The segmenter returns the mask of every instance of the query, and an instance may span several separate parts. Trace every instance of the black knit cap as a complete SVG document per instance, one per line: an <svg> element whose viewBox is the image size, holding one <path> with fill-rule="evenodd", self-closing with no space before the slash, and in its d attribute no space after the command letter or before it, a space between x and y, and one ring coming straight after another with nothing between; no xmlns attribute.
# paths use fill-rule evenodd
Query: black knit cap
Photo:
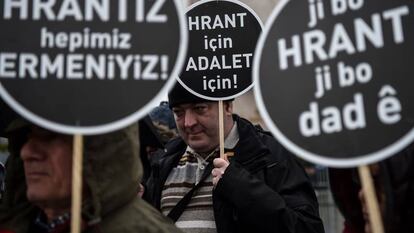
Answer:
<svg viewBox="0 0 414 233"><path fill-rule="evenodd" d="M177 81L173 88L172 88L168 94L169 103L169 107L172 108L178 105L183 104L196 103L209 102L213 102L215 101L204 99L194 95L187 90Z"/></svg>

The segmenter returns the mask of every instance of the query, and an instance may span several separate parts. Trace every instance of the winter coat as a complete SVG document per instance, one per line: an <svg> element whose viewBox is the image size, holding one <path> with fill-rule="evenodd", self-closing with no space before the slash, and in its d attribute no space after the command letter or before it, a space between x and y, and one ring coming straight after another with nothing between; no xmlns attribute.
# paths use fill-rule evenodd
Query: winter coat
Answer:
<svg viewBox="0 0 414 233"><path fill-rule="evenodd" d="M318 213L318 204L312 187L304 170L290 153L285 149L270 135L244 119L234 116L239 132L239 141L234 150L234 154L226 171L213 192L213 205L216 224L218 233L271 232L282 233L286 232L308 233L315 232L319 233L324 232L323 225ZM170 172L177 164L186 149L186 144L180 139L175 139L167 145L166 151L158 160L154 162L152 174L147 183L145 198L157 208L160 208L161 191Z"/></svg>
<svg viewBox="0 0 414 233"><path fill-rule="evenodd" d="M108 134L96 136L85 136L84 141L83 179L85 189L90 191L88 197L83 199L82 208L82 217L85 224L90 225L84 232L130 233L135 232L149 233L172 232L181 232L156 210L150 206L137 195L138 186L142 175L142 168L138 154L138 132L137 125ZM18 154L25 140L23 129L10 137L10 155L6 167L7 171L6 180L6 191L4 199L0 206L0 231L5 230L17 233L29 233L29 228L40 211L26 199L26 185L24 177L23 162Z"/></svg>
<svg viewBox="0 0 414 233"><path fill-rule="evenodd" d="M412 144L395 155L379 163L379 174L374 177L374 182L377 192L377 197L380 192L384 200L384 207L382 215L385 232L389 233L414 232L414 172L414 144ZM364 222L361 203L358 197L358 193L361 188L358 177L357 169L337 169L329 168L329 175L331 189L334 199L346 222L346 228L343 232L360 233L364 233Z"/></svg>

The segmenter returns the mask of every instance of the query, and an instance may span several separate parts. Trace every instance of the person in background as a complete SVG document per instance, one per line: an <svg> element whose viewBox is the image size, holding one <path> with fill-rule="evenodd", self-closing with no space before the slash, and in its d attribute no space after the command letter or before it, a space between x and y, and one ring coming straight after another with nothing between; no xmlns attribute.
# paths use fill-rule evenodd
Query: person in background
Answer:
<svg viewBox="0 0 414 233"><path fill-rule="evenodd" d="M177 137L177 133L173 115L171 110L168 105L168 102L161 102L160 105L153 109L147 116L140 120L138 124L139 126L140 155L144 170L143 181L144 183L147 179L151 171L151 167L150 162L155 154L160 151L163 151L167 142L173 138Z"/></svg>
<svg viewBox="0 0 414 233"><path fill-rule="evenodd" d="M21 120L12 121L8 131L10 156L7 162L6 191L3 200L0 205L0 232L25 233L57 233L70 232L70 226L72 171L72 152L73 136L60 134L42 128ZM84 140L82 222L81 227L83 232L106 232L110 233L147 232L180 232L177 228L166 218L136 195L140 178L142 174L142 169L138 154L138 132L136 125L104 135L86 136Z"/></svg>
<svg viewBox="0 0 414 233"><path fill-rule="evenodd" d="M5 129L6 131L6 129L12 121L18 117L16 113L12 110L10 108L0 97L0 137L5 137L6 135Z"/></svg>
<svg viewBox="0 0 414 233"><path fill-rule="evenodd" d="M206 232L231 233L258 232L299 233L324 232L323 225L318 213L318 204L312 187L304 170L291 154L284 148L268 133L253 125L248 121L234 114L231 101L224 102L224 124L225 144L227 159L218 158L219 134L218 103L205 100L193 95L177 83L169 94L169 103L172 108L180 137L169 142L164 153L158 156L146 185L145 199L176 222L176 226L187 232Z"/></svg>
<svg viewBox="0 0 414 233"><path fill-rule="evenodd" d="M5 139L6 135L5 131L7 127L13 120L17 118L17 114L12 110L9 107L0 97L0 139ZM5 165L4 165L7 160L4 158L0 157L0 203L3 198L5 190L5 182L4 184L5 176ZM0 152L4 152L5 150L7 153L7 145L3 144L0 141Z"/></svg>
<svg viewBox="0 0 414 233"><path fill-rule="evenodd" d="M414 195L414 143L402 150L402 151L383 161L370 165L370 170L373 177L375 187L385 231L387 233L414 232L414 201L412 198ZM365 196L361 188L358 177L357 169L337 169L329 168L329 175L331 188L334 199L345 220L343 233L372 233L372 229L369 220L369 213L366 204Z"/></svg>

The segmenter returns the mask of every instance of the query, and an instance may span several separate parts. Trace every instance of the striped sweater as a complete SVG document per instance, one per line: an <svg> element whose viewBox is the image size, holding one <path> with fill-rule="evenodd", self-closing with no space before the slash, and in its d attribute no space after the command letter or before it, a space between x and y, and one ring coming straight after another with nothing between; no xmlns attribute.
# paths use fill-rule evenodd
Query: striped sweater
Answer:
<svg viewBox="0 0 414 233"><path fill-rule="evenodd" d="M173 168L168 177L162 191L161 202L161 210L163 214L167 215L171 210L185 195L188 192L199 182L209 162L211 162L218 155L218 151L214 151L204 158L189 147L188 146L186 151L175 168ZM201 183L200 187L194 194L187 207L177 221L175 225L185 232L190 233L213 233L217 232L214 217L212 197L213 183L211 172L208 177ZM225 141L225 148L233 149L237 143L239 138L237 130L237 125L234 125L230 133Z"/></svg>

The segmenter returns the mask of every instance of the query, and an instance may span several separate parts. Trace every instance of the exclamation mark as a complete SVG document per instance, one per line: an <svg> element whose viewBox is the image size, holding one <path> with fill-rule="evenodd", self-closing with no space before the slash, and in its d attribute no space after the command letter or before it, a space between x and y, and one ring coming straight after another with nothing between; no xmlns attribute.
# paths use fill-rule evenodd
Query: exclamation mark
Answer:
<svg viewBox="0 0 414 233"><path fill-rule="evenodd" d="M234 88L237 88L237 76L235 73L233 76L234 86Z"/></svg>
<svg viewBox="0 0 414 233"><path fill-rule="evenodd" d="M167 55L163 55L162 57L161 55L161 78L162 80L166 80L168 77L168 57Z"/></svg>

